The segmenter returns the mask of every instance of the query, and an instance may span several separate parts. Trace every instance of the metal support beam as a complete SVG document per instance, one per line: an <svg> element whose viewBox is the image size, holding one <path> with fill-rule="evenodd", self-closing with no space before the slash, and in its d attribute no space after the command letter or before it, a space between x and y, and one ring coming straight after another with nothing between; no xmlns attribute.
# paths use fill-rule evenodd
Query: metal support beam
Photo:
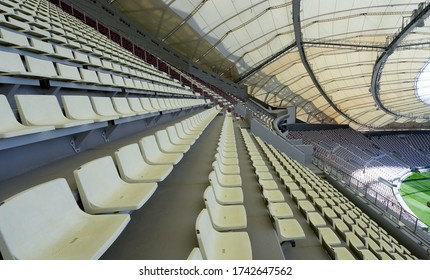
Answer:
<svg viewBox="0 0 430 280"><path fill-rule="evenodd" d="M399 117L404 117L401 115L391 111L385 107L380 98L379 93L379 85L383 67L388 59L389 56L394 52L401 42L411 31L425 20L430 14L430 4L428 4L413 18L411 18L410 22L395 35L390 43L378 58L375 64L372 75L371 84L370 90L377 105L382 110L386 113L392 115Z"/></svg>
<svg viewBox="0 0 430 280"><path fill-rule="evenodd" d="M291 44L285 48L266 59L255 67L242 74L239 78L235 80L235 83L239 83L243 80L272 62L286 53L292 49L296 46L296 45L295 41L293 44Z"/></svg>
<svg viewBox="0 0 430 280"><path fill-rule="evenodd" d="M292 0L293 12L293 23L296 42L302 63L315 86L320 93L334 110L348 120L359 125L364 125L353 119L341 111L333 102L328 96L323 89L319 83L308 61L307 60L303 45L301 29L300 14L300 10L301 0Z"/></svg>
<svg viewBox="0 0 430 280"><path fill-rule="evenodd" d="M195 15L208 0L202 0L189 15L180 22L182 23L179 24L165 36L162 40L164 42L180 29L185 23Z"/></svg>

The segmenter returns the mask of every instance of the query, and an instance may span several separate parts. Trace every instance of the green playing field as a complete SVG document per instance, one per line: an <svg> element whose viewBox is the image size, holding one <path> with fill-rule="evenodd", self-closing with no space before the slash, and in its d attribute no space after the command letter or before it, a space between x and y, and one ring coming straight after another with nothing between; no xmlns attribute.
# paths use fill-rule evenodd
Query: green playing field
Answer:
<svg viewBox="0 0 430 280"><path fill-rule="evenodd" d="M409 207L415 214L419 219L428 225L430 225L430 208L426 205L430 200L430 172L426 172L424 173L414 173L403 181L401 185L401 194L405 202Z"/></svg>

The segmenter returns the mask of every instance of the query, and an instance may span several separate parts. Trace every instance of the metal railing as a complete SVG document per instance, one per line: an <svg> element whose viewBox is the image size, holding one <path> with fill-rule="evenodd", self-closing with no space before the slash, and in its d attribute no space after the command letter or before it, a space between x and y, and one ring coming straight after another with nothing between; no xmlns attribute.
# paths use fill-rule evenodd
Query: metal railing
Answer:
<svg viewBox="0 0 430 280"><path fill-rule="evenodd" d="M428 231L428 226L421 221L416 217L404 209L398 201L392 198L386 197L370 187L369 184L362 182L347 172L328 163L323 159L314 156L313 161L315 165L316 165L328 175L333 178L336 179L355 193L373 205L383 213L383 214L394 222L413 233L424 243L430 247L430 234Z"/></svg>

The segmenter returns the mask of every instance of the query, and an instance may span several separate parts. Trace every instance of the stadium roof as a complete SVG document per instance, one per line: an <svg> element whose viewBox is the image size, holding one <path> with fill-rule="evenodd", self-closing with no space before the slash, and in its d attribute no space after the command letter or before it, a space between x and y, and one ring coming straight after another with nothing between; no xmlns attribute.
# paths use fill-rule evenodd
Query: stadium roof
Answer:
<svg viewBox="0 0 430 280"><path fill-rule="evenodd" d="M425 101L430 97L418 95L417 86L422 88L420 92L430 92L429 82L417 82L417 77L430 78L428 74L419 74L430 70L425 68L430 60L430 30L427 18L430 13L429 0L425 2L405 0L231 0L110 0L115 7L148 32L191 60L208 68L220 75L247 86L249 94L274 107L297 106L297 118L310 123L328 123L347 124L356 129L382 128L401 129L429 127L430 115L429 105Z"/></svg>

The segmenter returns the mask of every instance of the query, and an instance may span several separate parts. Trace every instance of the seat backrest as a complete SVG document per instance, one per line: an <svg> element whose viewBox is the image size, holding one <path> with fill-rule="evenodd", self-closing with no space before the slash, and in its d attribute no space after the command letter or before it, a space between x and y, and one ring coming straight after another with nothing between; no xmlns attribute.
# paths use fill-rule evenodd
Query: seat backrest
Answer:
<svg viewBox="0 0 430 280"><path fill-rule="evenodd" d="M214 229L211 222L207 209L203 209L200 213L197 218L195 227L198 238L204 246L200 246L200 242L198 247L200 248L203 259L208 259L208 255L210 257L215 249L217 238L217 233Z"/></svg>
<svg viewBox="0 0 430 280"><path fill-rule="evenodd" d="M81 81L82 78L81 77L78 68L73 66L61 64L62 63L58 63L57 66L58 73L60 77L68 79L75 81Z"/></svg>
<svg viewBox="0 0 430 280"><path fill-rule="evenodd" d="M142 155L145 161L150 163L152 162L156 162L161 155L162 157L162 153L159 148L157 142L156 138L154 135L150 135L143 138L139 141L139 143L142 153Z"/></svg>
<svg viewBox="0 0 430 280"><path fill-rule="evenodd" d="M145 98L140 98L141 103L143 108L148 111L153 111L155 110L151 103L149 98L143 97ZM157 110L159 110L158 108Z"/></svg>
<svg viewBox="0 0 430 280"><path fill-rule="evenodd" d="M134 143L120 148L115 152L115 158L122 178L123 178L127 181L135 178L145 169L150 166L145 162L138 144Z"/></svg>
<svg viewBox="0 0 430 280"><path fill-rule="evenodd" d="M219 203L216 200L215 195L211 186L207 187L204 193L204 198L206 206L206 207L211 215L213 217L216 212L217 212L219 207L220 207Z"/></svg>
<svg viewBox="0 0 430 280"><path fill-rule="evenodd" d="M15 53L0 51L0 56L2 61L0 64L0 72L4 72L8 73L9 71L13 75L14 72L22 73L26 73L26 70L19 54Z"/></svg>
<svg viewBox="0 0 430 280"><path fill-rule="evenodd" d="M143 108L139 98L135 98L131 97L126 99L128 99L128 101L129 105L132 111L136 112L137 113L145 112L147 111Z"/></svg>
<svg viewBox="0 0 430 280"><path fill-rule="evenodd" d="M104 116L118 116L121 115L117 112L116 112L113 106L113 104L110 98L108 97L96 97L92 96L91 99L92 104L94 109L97 114Z"/></svg>
<svg viewBox="0 0 430 280"><path fill-rule="evenodd" d="M173 145L170 141L166 130L160 130L155 133L158 146L160 147L160 150L165 151L170 149Z"/></svg>
<svg viewBox="0 0 430 280"><path fill-rule="evenodd" d="M15 95L15 98L21 119L24 125L50 125L62 122L65 118L58 102L56 96L50 95Z"/></svg>
<svg viewBox="0 0 430 280"><path fill-rule="evenodd" d="M65 179L59 178L33 187L22 192L0 203L0 250L4 259L33 259L33 252L39 252L50 246L47 243L58 238L60 232L65 230L72 231L74 226L74 220L79 216L84 214L79 208L69 187Z"/></svg>
<svg viewBox="0 0 430 280"><path fill-rule="evenodd" d="M96 71L86 69L82 68L79 68L80 74L81 72L82 80L83 82L92 83L96 84L99 83L99 79Z"/></svg>
<svg viewBox="0 0 430 280"><path fill-rule="evenodd" d="M93 119L100 117L95 113L93 108L91 104L90 98L87 96L67 95L63 95L62 98L63 103L66 114L67 117L78 120Z"/></svg>
<svg viewBox="0 0 430 280"><path fill-rule="evenodd" d="M130 107L126 97L113 97L112 100L112 102L116 111L122 114L135 114Z"/></svg>
<svg viewBox="0 0 430 280"><path fill-rule="evenodd" d="M25 56L25 60L27 65L28 71L33 74L43 77L49 78L51 77L55 77L58 75L55 69L53 62L48 60L40 59L28 56Z"/></svg>
<svg viewBox="0 0 430 280"><path fill-rule="evenodd" d="M109 156L104 156L106 157L99 158L86 163L75 170L74 175L82 202L86 212L91 214L95 213L94 205L100 205L106 200L125 182L121 180L113 159Z"/></svg>
<svg viewBox="0 0 430 280"><path fill-rule="evenodd" d="M0 36L2 40L12 45L18 46L21 47L29 47L29 44L26 36L21 33L11 31L1 28L0 29Z"/></svg>
<svg viewBox="0 0 430 280"><path fill-rule="evenodd" d="M8 131L9 128L12 128L21 125L17 120L15 116L5 95L0 95L0 131Z"/></svg>
<svg viewBox="0 0 430 280"><path fill-rule="evenodd" d="M158 110L163 110L163 108L158 101L158 98L149 98L149 100L151 104L152 107Z"/></svg>
<svg viewBox="0 0 430 280"><path fill-rule="evenodd" d="M181 140L178 136L177 132L174 126L173 125L166 128L166 129L168 136L170 140L170 142L174 143L178 143L182 141Z"/></svg>
<svg viewBox="0 0 430 280"><path fill-rule="evenodd" d="M97 73L100 83L101 84L109 86L112 86L114 84L112 78L112 76L110 74L101 72L97 72Z"/></svg>

